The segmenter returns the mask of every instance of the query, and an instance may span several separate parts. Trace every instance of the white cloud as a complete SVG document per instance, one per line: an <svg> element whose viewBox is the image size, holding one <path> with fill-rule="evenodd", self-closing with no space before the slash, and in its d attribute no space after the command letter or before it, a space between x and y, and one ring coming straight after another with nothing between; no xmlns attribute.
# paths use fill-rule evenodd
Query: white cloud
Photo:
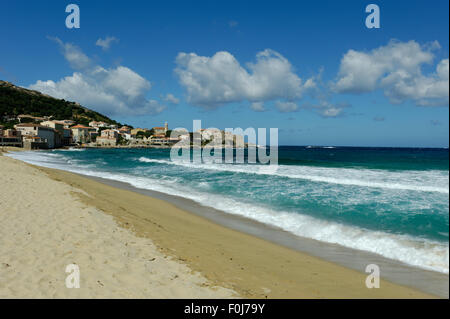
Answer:
<svg viewBox="0 0 450 319"><path fill-rule="evenodd" d="M275 104L276 108L281 112L283 113L294 112L298 110L298 106L296 103L292 102L287 102L277 101Z"/></svg>
<svg viewBox="0 0 450 319"><path fill-rule="evenodd" d="M307 81L305 86L300 78L295 74L289 61L280 54L272 50L267 49L257 54L255 63L248 63L244 69L234 56L224 51L218 52L211 57L199 56L194 53L179 53L176 59L177 66L175 71L179 78L180 84L186 89L188 102L205 108L212 109L227 103L247 101L259 103L259 102L283 100L292 102L301 98L304 91L313 85L313 81Z"/></svg>
<svg viewBox="0 0 450 319"><path fill-rule="evenodd" d="M424 65L432 65L434 58L433 50L440 47L438 42L434 42L430 45L420 45L414 41L405 42L391 41L387 45L379 47L369 52L350 50L345 54L341 61L338 77L333 86L334 91L341 93L361 93L374 91L379 88L384 90L385 95L389 98L392 103L400 103L411 99L418 105L448 105L449 97L448 59L443 60L438 64L434 73L424 75L422 69Z"/></svg>
<svg viewBox="0 0 450 319"><path fill-rule="evenodd" d="M342 114L343 110L343 109L338 107L332 106L334 107L323 108L325 109L319 110L319 113L324 117L337 117Z"/></svg>
<svg viewBox="0 0 450 319"><path fill-rule="evenodd" d="M77 102L85 106L108 115L136 115L160 113L165 107L155 100L148 100L146 96L151 87L151 83L147 80L132 70L123 66L107 69L100 66L94 66L84 53L77 47L71 44L66 44L58 39L57 40L63 50L64 56L77 71L72 74L63 78L56 82L51 80L45 81L38 80L35 84L30 85L30 89L37 90L54 97Z"/></svg>
<svg viewBox="0 0 450 319"><path fill-rule="evenodd" d="M309 109L314 111L320 115L325 118L335 118L344 115L345 108L351 107L350 106L350 105L346 103L337 103L335 104L330 102L325 99L321 99L316 103L312 103L306 104L301 108L308 109Z"/></svg>
<svg viewBox="0 0 450 319"><path fill-rule="evenodd" d="M255 102L251 103L251 109L257 112L262 112L266 111L265 107L263 102Z"/></svg>
<svg viewBox="0 0 450 319"><path fill-rule="evenodd" d="M59 44L59 46L65 58L69 63L71 67L76 70L81 70L86 69L92 66L91 59L87 56L76 46L70 43L63 43L59 38L51 37L47 38Z"/></svg>
<svg viewBox="0 0 450 319"><path fill-rule="evenodd" d="M436 72L427 76L420 74L409 74L402 71L397 71L392 73L381 81L382 86L385 88L385 93L393 103L400 103L408 99L414 100L417 105L424 106L449 105L449 59L444 59L436 66Z"/></svg>
<svg viewBox="0 0 450 319"><path fill-rule="evenodd" d="M165 101L173 104L179 104L180 100L173 95L174 94L168 93L164 98Z"/></svg>
<svg viewBox="0 0 450 319"><path fill-rule="evenodd" d="M105 51L106 51L110 48L113 43L118 43L119 41L120 40L114 37L107 36L105 39L100 38L96 41L96 45L100 47Z"/></svg>

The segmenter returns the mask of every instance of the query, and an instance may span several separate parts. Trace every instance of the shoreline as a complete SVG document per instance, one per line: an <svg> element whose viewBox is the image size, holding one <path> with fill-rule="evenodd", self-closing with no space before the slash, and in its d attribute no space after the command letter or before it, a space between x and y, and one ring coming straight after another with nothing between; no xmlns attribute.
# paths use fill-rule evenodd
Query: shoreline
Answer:
<svg viewBox="0 0 450 319"><path fill-rule="evenodd" d="M298 252L307 254L338 265L364 273L366 265L371 263L379 265L382 272L382 278L396 284L402 285L444 298L449 298L449 274L442 273L413 266L369 252L345 247L337 244L333 244L295 235L280 228L238 215L229 214L211 207L204 206L190 199L178 196L135 187L128 183L109 179L75 173L72 173L110 186L138 193L147 196L165 201L184 211L204 218L211 222L239 232L253 236Z"/></svg>
<svg viewBox="0 0 450 319"><path fill-rule="evenodd" d="M191 269L200 273L214 285L232 289L245 298L434 298L436 295L424 293L415 289L392 283L381 279L381 289L366 289L365 284L366 274L268 241L251 235L222 226L202 217L180 209L174 205L165 201L135 192L107 185L93 179L70 172L35 166L51 178L68 184L84 191L87 195L78 195L83 203L94 206L115 218L121 226L132 229L138 236L151 238L162 252L188 265Z"/></svg>

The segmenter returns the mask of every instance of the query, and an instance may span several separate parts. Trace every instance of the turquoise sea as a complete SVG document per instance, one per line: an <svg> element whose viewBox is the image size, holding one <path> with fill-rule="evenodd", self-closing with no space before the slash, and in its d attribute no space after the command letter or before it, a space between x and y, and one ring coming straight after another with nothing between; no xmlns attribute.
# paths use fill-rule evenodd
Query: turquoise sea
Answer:
<svg viewBox="0 0 450 319"><path fill-rule="evenodd" d="M260 170L261 164L196 164L192 162L174 162L170 160L170 149L78 149L11 153L11 156L33 164L67 170L75 172L129 183L135 187L157 191L191 199L205 206L213 207L228 213L242 216L281 228L296 235L374 253L421 268L448 273L449 267L449 149L391 148L314 147L279 147L278 168L274 171L267 172Z"/></svg>

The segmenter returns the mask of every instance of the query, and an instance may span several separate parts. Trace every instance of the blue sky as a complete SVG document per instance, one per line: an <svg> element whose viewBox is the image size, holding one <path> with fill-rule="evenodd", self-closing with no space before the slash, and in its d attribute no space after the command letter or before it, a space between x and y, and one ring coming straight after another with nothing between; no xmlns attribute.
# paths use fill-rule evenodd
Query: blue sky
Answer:
<svg viewBox="0 0 450 319"><path fill-rule="evenodd" d="M381 1L91 1L72 1L80 6L81 14L81 29L67 29L65 7L72 2L58 1L12 1L4 3L0 12L0 78L59 97L77 101L86 106L109 115L119 121L145 127L159 126L168 120L170 127L192 128L192 119L201 119L204 127L278 127L280 145L420 146L431 147L448 147L448 90L443 90L443 84L448 83L449 31L448 1ZM379 4L381 14L381 29L368 29L365 25L365 6L371 3ZM96 45L97 41L113 38L109 47Z"/></svg>

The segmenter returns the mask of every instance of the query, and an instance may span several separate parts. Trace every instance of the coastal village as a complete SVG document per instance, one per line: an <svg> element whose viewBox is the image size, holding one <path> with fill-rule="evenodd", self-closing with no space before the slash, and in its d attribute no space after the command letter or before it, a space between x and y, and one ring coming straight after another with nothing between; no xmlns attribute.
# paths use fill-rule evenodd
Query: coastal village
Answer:
<svg viewBox="0 0 450 319"><path fill-rule="evenodd" d="M179 142L188 147L192 145L191 140L192 133L184 132L176 132L172 135L167 122L162 127L144 128L133 128L126 126L120 126L100 121L90 121L87 127L72 120L54 120L49 117L37 117L30 115L23 114L16 117L4 116L3 120L14 120L20 122L12 128L7 129L0 124L0 146L9 146L27 149L51 149L65 147L95 147L102 148L125 147L157 147L162 148L169 147ZM212 141L212 146L219 146L218 142L214 143L214 136L225 147L245 147L243 137L215 129L202 129L198 131L202 139L202 146Z"/></svg>
<svg viewBox="0 0 450 319"><path fill-rule="evenodd" d="M52 120L51 117L36 117L29 115L20 115L14 118L10 117L3 120L16 120L20 123L14 125L14 128L5 129L4 126L0 125L0 146L5 146L22 147L26 149L49 149L72 146L89 147L113 147L126 146L131 147L135 146L139 147L152 146L159 147L169 146L189 136L184 136L181 134L176 138L171 138L167 121L163 127L154 127L150 129L142 128L133 128L126 126L119 127L115 124L111 124L99 121L91 121L88 126L79 124L72 120Z"/></svg>

